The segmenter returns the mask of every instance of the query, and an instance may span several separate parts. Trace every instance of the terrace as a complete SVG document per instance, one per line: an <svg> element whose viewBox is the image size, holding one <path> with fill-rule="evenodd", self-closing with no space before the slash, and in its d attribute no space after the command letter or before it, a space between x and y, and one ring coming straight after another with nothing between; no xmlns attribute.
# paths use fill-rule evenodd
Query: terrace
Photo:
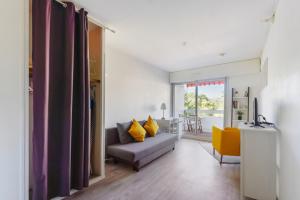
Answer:
<svg viewBox="0 0 300 200"><path fill-rule="evenodd" d="M175 117L178 117L182 123L182 127L183 137L186 138L202 140L211 141L211 127L214 125L219 127L223 127L224 123L224 80L215 80L213 81L206 81L183 84L179 85L175 85L175 93L174 97L175 107Z"/></svg>

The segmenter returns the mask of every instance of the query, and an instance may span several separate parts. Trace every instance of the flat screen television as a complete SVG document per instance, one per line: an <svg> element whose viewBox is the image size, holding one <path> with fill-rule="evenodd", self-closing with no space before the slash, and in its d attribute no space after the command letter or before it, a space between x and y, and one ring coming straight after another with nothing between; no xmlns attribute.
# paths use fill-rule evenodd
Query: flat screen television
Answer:
<svg viewBox="0 0 300 200"><path fill-rule="evenodd" d="M254 126L260 126L260 124L258 120L258 103L257 98L254 98L253 109L253 114Z"/></svg>

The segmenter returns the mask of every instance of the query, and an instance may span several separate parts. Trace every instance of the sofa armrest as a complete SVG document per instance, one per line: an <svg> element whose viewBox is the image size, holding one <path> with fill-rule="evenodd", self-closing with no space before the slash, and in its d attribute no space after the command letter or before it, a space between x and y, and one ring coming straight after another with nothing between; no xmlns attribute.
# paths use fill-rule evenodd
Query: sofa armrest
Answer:
<svg viewBox="0 0 300 200"><path fill-rule="evenodd" d="M113 127L115 128L109 128L105 130L106 134L105 132L105 146L113 145L114 144L118 144L120 143L119 138L118 132L117 128Z"/></svg>

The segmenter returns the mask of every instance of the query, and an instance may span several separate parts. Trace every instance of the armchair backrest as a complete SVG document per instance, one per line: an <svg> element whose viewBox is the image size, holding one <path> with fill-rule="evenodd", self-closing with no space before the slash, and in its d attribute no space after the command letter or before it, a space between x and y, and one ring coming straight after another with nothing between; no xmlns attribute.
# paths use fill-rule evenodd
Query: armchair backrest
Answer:
<svg viewBox="0 0 300 200"><path fill-rule="evenodd" d="M239 155L240 149L240 130L236 128L226 128L223 130L216 127L212 127L212 141L213 147L221 153L227 155Z"/></svg>

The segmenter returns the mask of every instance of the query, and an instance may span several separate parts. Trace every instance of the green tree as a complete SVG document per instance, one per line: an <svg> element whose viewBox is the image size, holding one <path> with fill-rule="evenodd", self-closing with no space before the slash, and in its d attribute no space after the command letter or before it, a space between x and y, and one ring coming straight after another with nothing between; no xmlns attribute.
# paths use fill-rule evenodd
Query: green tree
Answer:
<svg viewBox="0 0 300 200"><path fill-rule="evenodd" d="M185 111L186 110L190 110L195 109L196 105L195 102L195 93L191 92L189 93L185 93L184 100Z"/></svg>
<svg viewBox="0 0 300 200"><path fill-rule="evenodd" d="M215 98L210 98L204 94L200 94L197 98L198 104L198 109L203 110L223 110L224 106L224 104L223 97ZM196 106L195 92L187 92L189 93L185 93L184 99L185 101L184 105L185 107L185 114L194 114Z"/></svg>
<svg viewBox="0 0 300 200"><path fill-rule="evenodd" d="M198 104L200 109L203 109L207 106L204 106L208 103L206 102L209 102L209 99L206 95L202 94L200 95L198 95Z"/></svg>

